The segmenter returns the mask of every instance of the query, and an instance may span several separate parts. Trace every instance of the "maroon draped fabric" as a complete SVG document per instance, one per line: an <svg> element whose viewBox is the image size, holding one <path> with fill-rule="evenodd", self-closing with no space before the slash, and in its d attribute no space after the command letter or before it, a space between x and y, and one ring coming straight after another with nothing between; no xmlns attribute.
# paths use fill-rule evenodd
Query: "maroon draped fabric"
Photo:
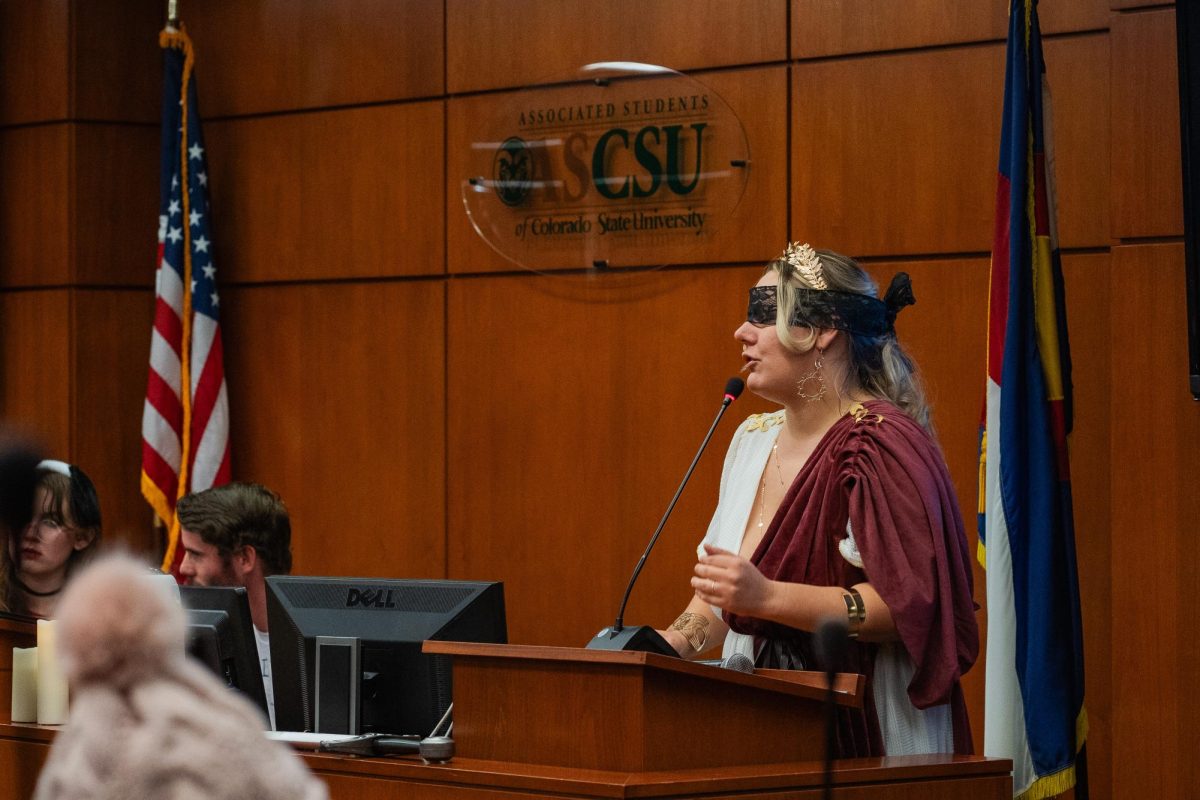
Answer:
<svg viewBox="0 0 1200 800"><path fill-rule="evenodd" d="M869 401L858 413L842 416L826 434L794 481L751 560L768 579L816 585L849 587L868 580L888 606L902 642L915 667L907 695L916 708L951 703L956 753L972 753L971 735L959 679L975 662L979 646L969 549L953 487L941 452L933 438L907 415L886 401ZM884 755L880 729L870 689L877 645L854 642L844 669L867 675L868 689L863 710L843 710L839 725L839 757ZM731 629L755 636L762 644L760 666L816 668L810 633L755 618L726 614ZM856 568L839 553L838 542L845 539L848 520L865 568Z"/></svg>

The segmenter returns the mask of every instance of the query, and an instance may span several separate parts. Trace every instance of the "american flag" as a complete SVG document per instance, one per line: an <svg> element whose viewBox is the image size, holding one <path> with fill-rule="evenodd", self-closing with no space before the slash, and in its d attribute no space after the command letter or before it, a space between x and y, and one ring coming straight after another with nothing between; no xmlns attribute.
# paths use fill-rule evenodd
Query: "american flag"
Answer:
<svg viewBox="0 0 1200 800"><path fill-rule="evenodd" d="M218 312L219 302L209 225L208 180L193 71L192 42L182 30L166 29L159 37L164 51L164 81L156 304L143 423L142 493L168 530L163 568L177 575L182 553L174 510L178 497L228 482L230 477L229 417Z"/></svg>

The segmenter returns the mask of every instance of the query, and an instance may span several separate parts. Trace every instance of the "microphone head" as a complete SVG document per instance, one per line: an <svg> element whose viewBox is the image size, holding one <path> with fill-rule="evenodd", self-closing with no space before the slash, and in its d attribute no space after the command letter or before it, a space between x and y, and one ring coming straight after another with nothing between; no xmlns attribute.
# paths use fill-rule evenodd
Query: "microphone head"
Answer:
<svg viewBox="0 0 1200 800"><path fill-rule="evenodd" d="M832 672L838 671L847 651L849 643L848 626L846 621L838 618L828 618L820 623L814 635L814 643L817 655L823 668L827 671Z"/></svg>
<svg viewBox="0 0 1200 800"><path fill-rule="evenodd" d="M744 673L751 674L755 672L753 661L743 653L735 652L720 664L723 668Z"/></svg>
<svg viewBox="0 0 1200 800"><path fill-rule="evenodd" d="M740 378L736 377L732 377L726 382L724 393L724 402L727 405L737 398L742 392L745 386L744 381Z"/></svg>

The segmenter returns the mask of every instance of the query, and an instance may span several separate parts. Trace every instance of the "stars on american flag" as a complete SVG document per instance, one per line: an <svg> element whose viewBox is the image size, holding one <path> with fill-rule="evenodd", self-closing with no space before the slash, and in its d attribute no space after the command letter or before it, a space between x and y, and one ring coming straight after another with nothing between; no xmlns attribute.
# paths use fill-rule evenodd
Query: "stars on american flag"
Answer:
<svg viewBox="0 0 1200 800"><path fill-rule="evenodd" d="M211 305L214 310L219 306L219 294L216 288L215 276L216 274L216 269L210 262L198 266L199 274L204 277L193 281L193 294L197 295L197 288L201 281L204 285L204 290L210 299Z"/></svg>
<svg viewBox="0 0 1200 800"><path fill-rule="evenodd" d="M220 299L216 281L216 268L213 263L213 243L209 236L209 220L206 187L208 180L205 162L205 149L199 140L200 130L189 125L191 143L185 148L190 160L185 198L181 171L172 175L166 214L164 260L181 273L184 266L184 248L189 246L193 261L190 285L194 312L216 320ZM185 210L184 199L189 201Z"/></svg>

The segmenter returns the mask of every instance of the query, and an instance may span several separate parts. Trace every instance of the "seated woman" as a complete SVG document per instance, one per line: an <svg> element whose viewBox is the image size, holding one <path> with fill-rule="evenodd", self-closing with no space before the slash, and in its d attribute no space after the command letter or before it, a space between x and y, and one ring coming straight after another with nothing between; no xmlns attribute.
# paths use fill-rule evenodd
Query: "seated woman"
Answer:
<svg viewBox="0 0 1200 800"><path fill-rule="evenodd" d="M929 411L914 366L897 341L893 322L899 309L914 302L907 275L897 275L882 302L870 277L851 259L794 242L750 291L748 321L737 329L750 391L784 407L775 413L751 416L735 433L725 460L718 503L690 582L696 596L664 635L681 656L689 657L722 643L724 658L740 652L764 668L818 669L812 633L827 618L846 620L853 640L841 669L867 675L864 708L840 710L837 757L972 751L971 734L959 678L974 664L978 649L970 554L956 497L940 448L932 434Z"/></svg>
<svg viewBox="0 0 1200 800"><path fill-rule="evenodd" d="M10 612L42 618L52 616L57 599L72 572L89 560L97 548L101 538L101 519L98 499L93 483L82 470L59 461L46 460L38 464L38 479L31 522L9 541L10 572L6 600Z"/></svg>

